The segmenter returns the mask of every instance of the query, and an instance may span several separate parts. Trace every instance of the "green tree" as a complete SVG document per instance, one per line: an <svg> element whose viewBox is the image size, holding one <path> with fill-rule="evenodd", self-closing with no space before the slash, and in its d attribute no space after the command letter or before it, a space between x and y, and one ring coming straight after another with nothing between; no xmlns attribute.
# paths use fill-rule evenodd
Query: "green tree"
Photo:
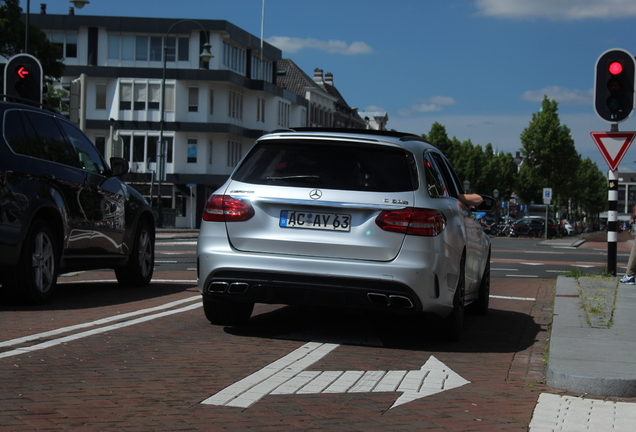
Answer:
<svg viewBox="0 0 636 432"><path fill-rule="evenodd" d="M580 157L575 148L573 140L570 135L570 129L566 126L561 124L557 113L558 103L549 99L545 95L540 111L532 115L532 119L528 126L521 134L522 153L524 160L520 168L519 173L517 192L522 201L527 203L533 200L538 203L542 202L542 188L553 188L553 203L559 205L566 205L572 192L576 187L576 181L580 163Z"/></svg>
<svg viewBox="0 0 636 432"><path fill-rule="evenodd" d="M455 169L461 181L470 180L470 190L491 196L496 188L499 192L499 199L510 199L515 188L516 180L517 166L512 155L508 153L495 153L491 144L487 144L485 150L479 145L475 145L469 140L461 142L455 137L449 139L445 127L436 121L427 135L422 133L422 137L430 142L443 152Z"/></svg>
<svg viewBox="0 0 636 432"><path fill-rule="evenodd" d="M0 55L9 58L16 54L23 53L25 37L25 24L21 19L22 10L19 4L19 0L0 0ZM58 79L62 76L64 69L64 65L62 61L62 52L60 47L53 44L48 40L44 32L30 24L28 35L28 54L32 55L38 59L42 65L45 81L50 83L54 79Z"/></svg>

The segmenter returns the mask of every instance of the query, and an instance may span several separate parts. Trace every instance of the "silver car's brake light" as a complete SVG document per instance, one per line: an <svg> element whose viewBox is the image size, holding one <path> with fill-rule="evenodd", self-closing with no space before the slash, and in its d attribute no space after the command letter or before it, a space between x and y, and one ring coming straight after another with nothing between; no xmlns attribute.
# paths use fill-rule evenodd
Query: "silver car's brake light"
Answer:
<svg viewBox="0 0 636 432"><path fill-rule="evenodd" d="M398 210L389 210L381 212L376 218L376 223L382 230L410 235L427 236L437 236L443 231L446 225L446 217L441 211L433 209L415 208L409 207Z"/></svg>
<svg viewBox="0 0 636 432"><path fill-rule="evenodd" d="M227 195L211 195L206 204L206 206L203 212L202 219L209 222L228 222L245 221L254 216L254 208L250 203Z"/></svg>

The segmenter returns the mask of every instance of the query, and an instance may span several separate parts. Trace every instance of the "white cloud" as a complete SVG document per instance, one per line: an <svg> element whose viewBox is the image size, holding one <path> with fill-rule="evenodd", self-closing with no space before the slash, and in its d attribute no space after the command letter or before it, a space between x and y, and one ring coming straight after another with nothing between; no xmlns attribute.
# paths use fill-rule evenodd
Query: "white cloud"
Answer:
<svg viewBox="0 0 636 432"><path fill-rule="evenodd" d="M368 112L383 112L387 110L383 108L383 107L375 105L371 105L366 107L361 111Z"/></svg>
<svg viewBox="0 0 636 432"><path fill-rule="evenodd" d="M524 92L520 99L532 102L541 102L545 96L552 100L556 100L559 104L576 105L592 105L593 101L593 89L585 90L572 89L556 86L551 86L538 90L531 90Z"/></svg>
<svg viewBox="0 0 636 432"><path fill-rule="evenodd" d="M474 0L480 15L501 18L524 19L545 18L555 21L564 20L605 19L636 17L636 0L631 0Z"/></svg>
<svg viewBox="0 0 636 432"><path fill-rule="evenodd" d="M435 96L416 104L412 105L409 109L401 109L397 111L400 116L406 117L410 116L413 112L437 112L443 110L444 106L454 105L456 102L452 97L442 96Z"/></svg>
<svg viewBox="0 0 636 432"><path fill-rule="evenodd" d="M334 54L352 55L373 53L373 48L365 43L360 41L352 42L350 45L343 41L337 40L322 41L317 39L309 38L305 39L281 36L274 36L267 39L267 42L275 46L285 52L289 54L297 53L301 50L306 49L315 49L329 53Z"/></svg>

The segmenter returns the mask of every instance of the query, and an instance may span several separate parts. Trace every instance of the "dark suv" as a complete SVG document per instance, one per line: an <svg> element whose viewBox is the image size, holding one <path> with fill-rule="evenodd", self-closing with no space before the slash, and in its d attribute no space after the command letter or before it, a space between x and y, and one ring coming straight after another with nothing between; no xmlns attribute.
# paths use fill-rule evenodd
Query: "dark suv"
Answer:
<svg viewBox="0 0 636 432"><path fill-rule="evenodd" d="M144 286L149 284L153 273L155 230L154 217L148 204L140 194L116 177L128 173L128 162L120 158L111 158L109 165L81 130L54 110L41 105L18 103L15 98L0 95L0 205L0 295L22 302L41 304L49 301L55 288L58 275L65 272L106 268L115 269L118 282L125 286Z"/></svg>

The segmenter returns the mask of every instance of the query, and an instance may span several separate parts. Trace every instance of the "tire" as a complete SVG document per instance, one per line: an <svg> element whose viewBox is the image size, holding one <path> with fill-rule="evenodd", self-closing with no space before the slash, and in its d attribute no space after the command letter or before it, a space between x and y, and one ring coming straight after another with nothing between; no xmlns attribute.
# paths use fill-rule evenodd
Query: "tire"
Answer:
<svg viewBox="0 0 636 432"><path fill-rule="evenodd" d="M24 243L23 249L16 268L6 271L3 280L3 287L9 299L28 304L45 304L49 302L55 290L57 280L60 254L56 238L48 224L41 220L36 220L30 229Z"/></svg>
<svg viewBox="0 0 636 432"><path fill-rule="evenodd" d="M203 307L206 318L214 325L233 326L239 326L247 324L251 316L254 306L254 302L237 302L229 300L216 298L209 298L203 297Z"/></svg>
<svg viewBox="0 0 636 432"><path fill-rule="evenodd" d="M443 341L450 342L456 342L460 340L463 330L463 326L465 307L465 257L463 257L460 264L460 275L453 299L453 309L449 315L441 321L441 335Z"/></svg>
<svg viewBox="0 0 636 432"><path fill-rule="evenodd" d="M487 315L489 307L490 285L490 251L480 284L478 295L478 299L469 306L471 312L477 315Z"/></svg>
<svg viewBox="0 0 636 432"><path fill-rule="evenodd" d="M143 220L138 225L132 250L126 266L115 269L116 277L120 285L126 287L143 287L148 286L152 278L154 267L154 235L147 221Z"/></svg>

